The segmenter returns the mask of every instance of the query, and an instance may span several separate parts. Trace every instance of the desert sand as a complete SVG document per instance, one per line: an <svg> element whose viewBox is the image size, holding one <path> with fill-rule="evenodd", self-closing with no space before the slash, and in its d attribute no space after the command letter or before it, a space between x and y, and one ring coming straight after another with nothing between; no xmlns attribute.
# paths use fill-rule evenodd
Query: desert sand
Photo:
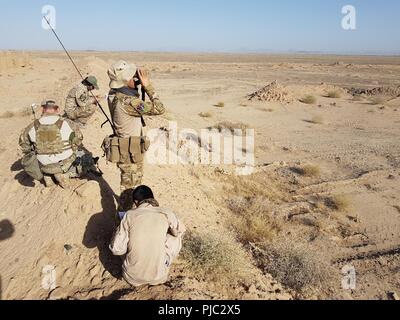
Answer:
<svg viewBox="0 0 400 320"><path fill-rule="evenodd" d="M157 165L146 162L144 183L152 187L161 205L172 208L184 220L190 231L186 241L187 250L195 255L183 254L173 266L170 282L163 286L133 290L119 278L120 259L111 256L107 248L114 226L115 194L119 193L119 173L115 165L107 164L102 157L99 164L104 173L102 178L74 180L72 190L65 191L57 187L47 189L38 182L33 182L21 169L18 136L33 119L29 106L46 98L54 98L63 106L67 92L79 81L79 77L63 52L0 52L0 137L0 222L4 226L0 231L0 299L335 299L392 299L400 289L400 57L289 55L265 55L71 52L83 73L98 76L102 97L108 93L107 67L115 60L123 59L149 69L156 89L168 111L163 117L148 119L148 128L163 128L176 121L179 127L199 130L227 122L255 130L255 173L239 177L234 165ZM86 148L101 157L101 142L110 132L109 126L99 127L105 120L99 111L84 132ZM355 267L357 285L351 290L344 290L342 267ZM56 287L46 288L42 269L47 266L54 266L56 273ZM202 246L197 253L193 248L203 236L211 241L207 251ZM222 252L225 260L212 260ZM298 255L303 262L295 266ZM101 104L108 109L104 98Z"/></svg>

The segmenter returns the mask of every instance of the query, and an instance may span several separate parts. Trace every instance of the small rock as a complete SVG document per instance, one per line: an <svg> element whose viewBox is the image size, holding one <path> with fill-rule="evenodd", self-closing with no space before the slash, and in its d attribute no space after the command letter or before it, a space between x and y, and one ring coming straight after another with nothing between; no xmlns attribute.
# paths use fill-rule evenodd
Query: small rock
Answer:
<svg viewBox="0 0 400 320"><path fill-rule="evenodd" d="M394 180L395 178L395 176L393 175L389 175L388 178L390 180Z"/></svg>
<svg viewBox="0 0 400 320"><path fill-rule="evenodd" d="M64 288L59 287L50 292L49 297L48 295L48 300L53 300L51 301L58 300L62 300L67 298L68 296Z"/></svg>
<svg viewBox="0 0 400 320"><path fill-rule="evenodd" d="M389 292L388 295L391 300L399 301L400 299L397 293L395 292Z"/></svg>
<svg viewBox="0 0 400 320"><path fill-rule="evenodd" d="M255 285L253 284L249 287L248 292L250 294L255 294L257 293L257 289Z"/></svg>
<svg viewBox="0 0 400 320"><path fill-rule="evenodd" d="M67 255L69 255L71 252L73 248L71 245L67 244L65 245L64 246L64 253Z"/></svg>

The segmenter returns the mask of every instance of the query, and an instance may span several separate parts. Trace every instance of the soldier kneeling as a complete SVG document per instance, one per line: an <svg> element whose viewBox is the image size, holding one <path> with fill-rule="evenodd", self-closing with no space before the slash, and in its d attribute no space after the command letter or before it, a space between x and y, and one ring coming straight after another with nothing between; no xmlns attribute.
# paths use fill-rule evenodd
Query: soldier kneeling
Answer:
<svg viewBox="0 0 400 320"><path fill-rule="evenodd" d="M95 168L96 160L91 155L84 151L81 151L83 138L82 134L78 127L71 121L60 116L58 104L51 100L46 100L41 105L43 113L41 118L35 121L25 129L20 138L20 146L24 155L22 162L25 172L37 181L44 181L46 187L53 186L55 182L63 188L68 188L70 178L77 178ZM91 164L92 168L82 168L82 162ZM88 161L89 157L93 161ZM79 161L83 159L86 161Z"/></svg>

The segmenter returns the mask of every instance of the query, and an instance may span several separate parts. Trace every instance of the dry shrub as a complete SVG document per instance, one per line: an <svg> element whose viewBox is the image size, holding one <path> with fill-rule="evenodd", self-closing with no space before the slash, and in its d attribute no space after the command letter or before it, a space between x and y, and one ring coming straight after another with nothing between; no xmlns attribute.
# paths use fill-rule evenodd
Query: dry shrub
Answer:
<svg viewBox="0 0 400 320"><path fill-rule="evenodd" d="M225 177L225 181L228 185L223 189L232 197L243 197L252 198L257 197L265 201L269 201L275 204L279 204L290 201L292 199L288 196L290 193L288 187L283 184L279 178L270 174L262 172L248 176L236 176L230 175Z"/></svg>
<svg viewBox="0 0 400 320"><path fill-rule="evenodd" d="M299 101L305 104L314 104L318 101L317 100L314 96L310 95L306 96Z"/></svg>
<svg viewBox="0 0 400 320"><path fill-rule="evenodd" d="M324 258L315 251L311 251L310 248L292 241L286 241L272 244L266 247L258 254L257 261L260 267L267 273L271 274L274 278L287 287L293 289L299 293L303 293L310 289L323 288L331 282L332 269L328 262L324 262Z"/></svg>
<svg viewBox="0 0 400 320"><path fill-rule="evenodd" d="M281 227L280 221L271 217L271 211L274 205L284 203L290 201L290 195L286 186L276 177L270 174L264 172L247 176L226 176L224 179L226 184L224 188L225 193L229 195L226 201L227 207L233 214L229 219L228 223L235 232L239 240L246 245L250 243L262 244L271 240L280 231Z"/></svg>
<svg viewBox="0 0 400 320"><path fill-rule="evenodd" d="M210 112L201 112L200 114L199 112L199 116L203 118L210 118L214 115Z"/></svg>
<svg viewBox="0 0 400 320"><path fill-rule="evenodd" d="M341 92L337 90L331 90L333 91L329 91L327 94L327 97L330 98L341 98Z"/></svg>
<svg viewBox="0 0 400 320"><path fill-rule="evenodd" d="M315 116L308 122L315 124L324 124L325 122L324 118L321 116Z"/></svg>
<svg viewBox="0 0 400 320"><path fill-rule="evenodd" d="M5 111L7 112L2 113L0 116L1 119L5 119L12 118L15 116L15 113L10 111Z"/></svg>
<svg viewBox="0 0 400 320"><path fill-rule="evenodd" d="M182 256L185 260L189 269L195 275L207 280L216 281L220 283L225 283L234 282L245 279L252 273L253 267L251 263L251 258L229 233L225 232L189 232L185 237L184 246L182 252Z"/></svg>
<svg viewBox="0 0 400 320"><path fill-rule="evenodd" d="M216 129L220 132L222 132L226 130L232 132L230 133L235 134L235 130L241 130L243 134L244 133L245 133L248 128L248 127L246 124L240 123L239 122L235 123L228 121L222 121L224 122L220 122L212 127L208 128L210 130Z"/></svg>
<svg viewBox="0 0 400 320"><path fill-rule="evenodd" d="M219 108L224 108L225 107L225 103L223 102L218 102L215 106Z"/></svg>
<svg viewBox="0 0 400 320"><path fill-rule="evenodd" d="M7 119L15 117L25 117L33 115L31 109L27 108L16 112L8 111L7 111L2 114L0 114L0 119Z"/></svg>
<svg viewBox="0 0 400 320"><path fill-rule="evenodd" d="M274 109L270 108L261 108L260 110L262 111L271 113L275 111Z"/></svg>
<svg viewBox="0 0 400 320"><path fill-rule="evenodd" d="M249 198L239 197L228 199L227 204L229 209L235 215L229 219L229 223L235 232L239 240L246 245L250 243L257 244L262 244L269 241L280 231L280 227L277 221L271 218L270 213L270 209L268 203L265 199L258 197Z"/></svg>
<svg viewBox="0 0 400 320"><path fill-rule="evenodd" d="M350 202L348 198L344 196L340 195L336 195L331 197L326 198L324 202L325 206L333 210L342 212L347 210L350 205Z"/></svg>
<svg viewBox="0 0 400 320"><path fill-rule="evenodd" d="M373 105L385 104L387 100L385 97L381 96L375 96L370 99L370 103Z"/></svg>
<svg viewBox="0 0 400 320"><path fill-rule="evenodd" d="M305 165L301 167L299 167L291 168L292 171L297 174L308 177L315 177L320 176L320 169L318 166L314 165Z"/></svg>
<svg viewBox="0 0 400 320"><path fill-rule="evenodd" d="M362 95L354 95L352 99L353 101L358 102L363 101L364 99Z"/></svg>

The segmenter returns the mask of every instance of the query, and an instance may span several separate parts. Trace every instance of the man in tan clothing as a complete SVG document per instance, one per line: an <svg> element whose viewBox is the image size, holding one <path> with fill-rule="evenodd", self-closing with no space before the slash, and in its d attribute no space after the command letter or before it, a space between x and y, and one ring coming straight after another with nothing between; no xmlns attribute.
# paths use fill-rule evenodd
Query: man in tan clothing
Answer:
<svg viewBox="0 0 400 320"><path fill-rule="evenodd" d="M165 107L158 97L153 86L150 81L148 72L128 63L124 61L118 61L112 65L108 71L111 89L108 100L111 115L116 131L120 153L117 165L121 172L121 194L118 211L123 214L130 209L130 203L127 197L130 197L129 191L142 184L144 155L148 148L150 143L146 137L145 129L144 116L157 116L165 113ZM150 100L146 102L141 99L138 87L140 86L143 88Z"/></svg>
<svg viewBox="0 0 400 320"><path fill-rule="evenodd" d="M172 211L160 207L154 198L152 190L148 187L144 186L140 186L133 191L133 200L137 208L128 212L123 219L112 241L110 248L114 255L119 256L125 256L123 267L123 276L126 281L133 286L138 287L144 285L159 285L164 283L168 280L168 276L171 265L178 255L182 247L182 237L186 229L184 225L176 216Z"/></svg>

